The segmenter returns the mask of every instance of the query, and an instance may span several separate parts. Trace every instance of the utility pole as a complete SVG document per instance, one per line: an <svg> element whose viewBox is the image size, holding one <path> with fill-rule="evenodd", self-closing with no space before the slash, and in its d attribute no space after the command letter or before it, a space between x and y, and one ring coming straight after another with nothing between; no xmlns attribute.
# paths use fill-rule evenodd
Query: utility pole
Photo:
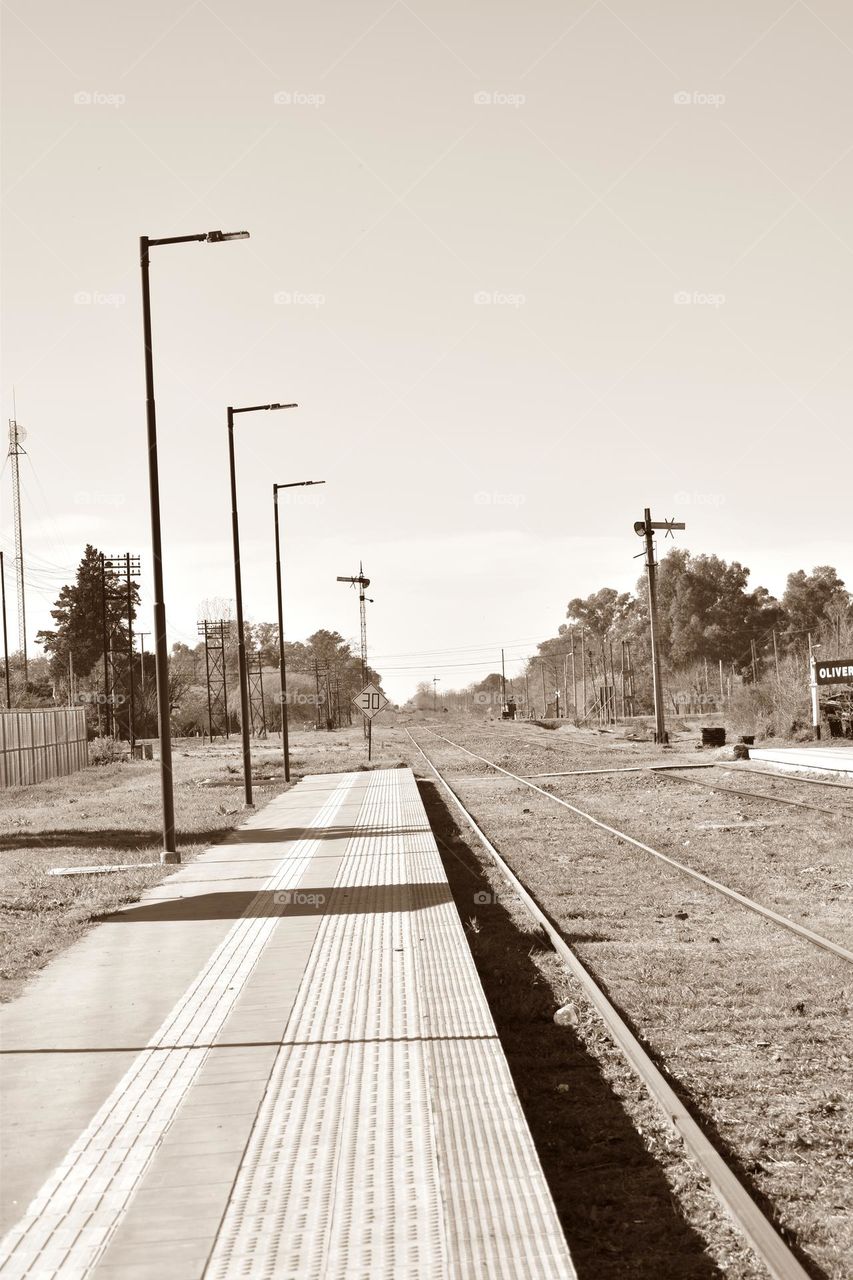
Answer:
<svg viewBox="0 0 853 1280"><path fill-rule="evenodd" d="M547 718L547 698L545 672L545 660L543 657L541 667L543 702L543 719Z"/></svg>
<svg viewBox="0 0 853 1280"><path fill-rule="evenodd" d="M504 649L502 647L501 652L501 658L502 702L502 712L506 705L506 688L505 665Z"/></svg>
<svg viewBox="0 0 853 1280"><path fill-rule="evenodd" d="M358 576L337 576L337 581L348 583L353 586L357 585L359 589L360 631L361 664L362 672L362 688L367 686L367 643L366 620L366 589L370 584L370 579L365 577L363 573L363 565L360 561ZM366 732L368 744L368 760L372 754L372 718L364 717L367 721Z"/></svg>
<svg viewBox="0 0 853 1280"><path fill-rule="evenodd" d="M234 441L234 418L238 414L284 410L299 407L294 403L276 403L238 407L227 406L227 424L231 505L232 538L235 582L235 597L238 655L239 689L241 712L241 734L244 783L244 803L246 808L254 808L252 782L251 745L252 716L250 708L249 681L246 652L243 610L236 472Z"/></svg>
<svg viewBox="0 0 853 1280"><path fill-rule="evenodd" d="M5 583L4 555L0 550L0 595L2 595L2 616L3 638L6 705L7 709L11 708L11 699L8 642Z"/></svg>
<svg viewBox="0 0 853 1280"><path fill-rule="evenodd" d="M101 589L102 648L103 652L104 684L104 705L105 727L106 736L111 736L113 731L110 698L110 670L107 605L106 572L105 554L100 553Z"/></svg>
<svg viewBox="0 0 853 1280"><path fill-rule="evenodd" d="M434 687L433 696L433 710L435 714L437 711L437 684L441 678L433 677L432 682Z"/></svg>
<svg viewBox="0 0 853 1280"><path fill-rule="evenodd" d="M572 627L571 636L571 651L570 655L571 659L573 694L572 702L574 715L577 719L577 687L576 674L575 651L575 643L574 630Z"/></svg>
<svg viewBox="0 0 853 1280"><path fill-rule="evenodd" d="M781 689L779 663L776 632L774 628L772 635L773 635L773 647L777 690L781 698Z"/></svg>
<svg viewBox="0 0 853 1280"><path fill-rule="evenodd" d="M656 568L654 542L654 531L662 529L666 530L665 536L671 536L674 530L683 530L687 526L682 522L672 520L660 522L652 521L649 507L644 510L644 519L634 523L634 530L637 535L645 538L645 558L648 586L653 682L655 713L655 741L660 745L665 745L668 741L664 718L664 706L659 647L659 628L657 614Z"/></svg>
<svg viewBox="0 0 853 1280"><path fill-rule="evenodd" d="M585 628L581 626L581 657L582 679L583 708L581 719L586 719L587 701L587 685L586 662Z"/></svg>
<svg viewBox="0 0 853 1280"><path fill-rule="evenodd" d="M19 645L23 660L23 692L26 697L28 683L28 675L24 567L22 537L22 520L20 486L19 459L25 452L22 441L26 438L26 429L13 417L9 422L9 440L8 455L11 459L14 537L15 535L15 559L17 590Z"/></svg>
<svg viewBox="0 0 853 1280"><path fill-rule="evenodd" d="M160 861L165 864L181 863L176 841L172 764L169 686L169 669L162 559L162 543L156 415L154 384L150 286L150 247L197 242L219 243L250 238L246 231L224 233L220 229L192 235L154 239L141 235L139 242L142 300L146 398L146 424L152 545L156 678L163 828L163 848Z"/></svg>
<svg viewBox="0 0 853 1280"><path fill-rule="evenodd" d="M812 713L812 725L815 739L819 741L821 736L819 690L817 680L817 660L812 643L811 631L808 635L809 657L810 689L810 697Z"/></svg>
<svg viewBox="0 0 853 1280"><path fill-rule="evenodd" d="M102 557L102 599L103 615L107 615L106 600L106 577L104 570L108 570L112 580L118 569L125 568L125 600L128 634L128 648L126 656L125 678L122 680L121 659L110 645L111 673L111 683L113 696L118 685L126 685L128 702L127 736L133 758L135 743L135 703L133 679L133 614L133 578L140 575L140 556L127 552L122 555ZM113 708L112 719L114 732L118 718ZM116 578L117 585L120 580Z"/></svg>
<svg viewBox="0 0 853 1280"><path fill-rule="evenodd" d="M281 553L278 493L280 489L311 486L325 483L325 481L308 481L283 484L273 483L273 495L277 604L278 635L280 668L280 694L281 732L285 782L290 782L289 721L288 714L286 662L284 644L282 560Z"/></svg>

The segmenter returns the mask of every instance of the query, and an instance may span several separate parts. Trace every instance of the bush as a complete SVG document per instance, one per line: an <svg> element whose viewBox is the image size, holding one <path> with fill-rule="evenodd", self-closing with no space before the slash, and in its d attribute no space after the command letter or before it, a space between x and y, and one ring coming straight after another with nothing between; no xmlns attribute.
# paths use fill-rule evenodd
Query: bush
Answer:
<svg viewBox="0 0 853 1280"><path fill-rule="evenodd" d="M129 744L109 736L102 736L93 738L89 745L89 755L90 763L96 765L104 765L120 761L129 751Z"/></svg>

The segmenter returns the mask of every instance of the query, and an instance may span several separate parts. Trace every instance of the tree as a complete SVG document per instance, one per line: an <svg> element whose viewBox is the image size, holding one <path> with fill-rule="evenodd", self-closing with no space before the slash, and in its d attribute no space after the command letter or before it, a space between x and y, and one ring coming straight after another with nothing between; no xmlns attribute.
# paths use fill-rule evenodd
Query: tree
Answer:
<svg viewBox="0 0 853 1280"><path fill-rule="evenodd" d="M672 667L681 670L703 659L727 664L748 665L752 640L758 641L779 622L782 612L778 603L762 586L751 592L746 590L750 570L736 561L729 563L714 555L693 556L685 549L673 548L660 564L658 574L658 607L661 653ZM637 585L647 614L647 583L644 576Z"/></svg>
<svg viewBox="0 0 853 1280"><path fill-rule="evenodd" d="M838 573L831 565L816 566L810 575L802 569L788 575L786 589L781 600L785 615L785 634L789 642L801 641L808 632L817 633L824 622L844 615L850 605L851 597Z"/></svg>
<svg viewBox="0 0 853 1280"><path fill-rule="evenodd" d="M573 625L582 626L600 643L613 629L617 627L627 619L633 603L633 598L630 593L619 593L610 587L601 589L585 598L576 597L569 601L566 616Z"/></svg>
<svg viewBox="0 0 853 1280"><path fill-rule="evenodd" d="M126 582L118 570L105 568L102 584L101 553L88 543L78 567L74 584L63 586L51 612L57 625L55 631L39 631L36 639L50 659L50 669L54 679L66 676L70 654L76 676L87 677L103 655L103 608L105 595L108 643L125 652L128 645L127 613L128 607ZM134 620L139 602L139 585L131 583L131 616Z"/></svg>

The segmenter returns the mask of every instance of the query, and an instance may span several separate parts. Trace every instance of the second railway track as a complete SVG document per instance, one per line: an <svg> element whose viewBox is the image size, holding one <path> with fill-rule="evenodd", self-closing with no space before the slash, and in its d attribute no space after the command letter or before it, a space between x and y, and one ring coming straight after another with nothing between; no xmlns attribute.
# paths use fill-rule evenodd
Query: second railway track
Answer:
<svg viewBox="0 0 853 1280"><path fill-rule="evenodd" d="M512 772L501 765L440 734L432 732L435 737L554 803L570 811L578 817L618 839L639 849L665 864L803 940L853 965L853 952L839 943L782 914L671 856L602 821L579 807L537 785L528 778ZM681 779L682 783L695 782L695 778Z"/></svg>

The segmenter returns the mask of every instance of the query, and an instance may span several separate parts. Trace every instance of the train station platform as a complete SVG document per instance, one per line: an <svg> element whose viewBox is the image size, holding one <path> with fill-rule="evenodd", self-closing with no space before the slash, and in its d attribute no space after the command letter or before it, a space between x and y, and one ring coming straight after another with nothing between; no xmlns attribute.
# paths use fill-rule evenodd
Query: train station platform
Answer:
<svg viewBox="0 0 853 1280"><path fill-rule="evenodd" d="M837 746L806 745L794 748L749 748L749 759L770 764L775 768L786 770L793 770L818 772L829 777L838 777L839 780L853 778L853 744Z"/></svg>
<svg viewBox="0 0 853 1280"><path fill-rule="evenodd" d="M129 907L107 918L49 965L2 1014L1 1277L114 1280L267 1277L546 1280L575 1274L412 774L406 769L308 777Z"/></svg>

